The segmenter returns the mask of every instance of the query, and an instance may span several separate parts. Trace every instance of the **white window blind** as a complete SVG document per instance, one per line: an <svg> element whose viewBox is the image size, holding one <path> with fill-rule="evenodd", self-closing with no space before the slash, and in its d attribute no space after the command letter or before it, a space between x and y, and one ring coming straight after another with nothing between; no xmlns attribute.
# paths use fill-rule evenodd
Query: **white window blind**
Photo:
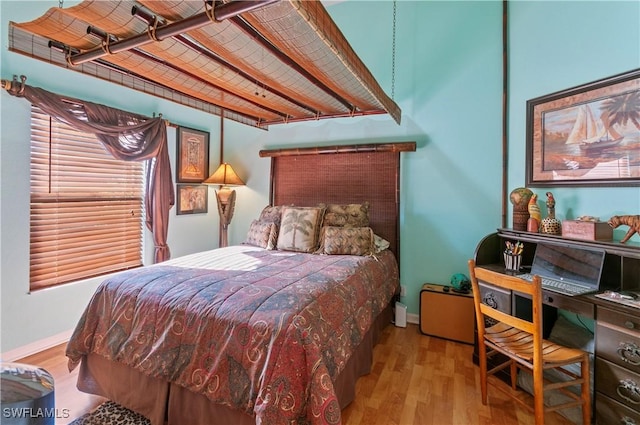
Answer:
<svg viewBox="0 0 640 425"><path fill-rule="evenodd" d="M36 107L31 108L31 190L30 223L30 289L34 290L142 265L142 239L144 211L144 162L128 162L115 159L106 151L94 135L78 131L53 119Z"/></svg>

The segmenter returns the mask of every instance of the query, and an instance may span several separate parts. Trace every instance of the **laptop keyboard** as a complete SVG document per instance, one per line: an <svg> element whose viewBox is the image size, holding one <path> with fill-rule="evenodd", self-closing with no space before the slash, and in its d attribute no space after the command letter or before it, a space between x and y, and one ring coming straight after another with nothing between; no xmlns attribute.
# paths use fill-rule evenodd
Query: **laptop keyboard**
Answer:
<svg viewBox="0 0 640 425"><path fill-rule="evenodd" d="M588 287L573 283L567 282L541 277L542 289L549 290L570 296L580 295L596 291ZM534 275L527 273L518 275L518 277L528 281L532 281Z"/></svg>

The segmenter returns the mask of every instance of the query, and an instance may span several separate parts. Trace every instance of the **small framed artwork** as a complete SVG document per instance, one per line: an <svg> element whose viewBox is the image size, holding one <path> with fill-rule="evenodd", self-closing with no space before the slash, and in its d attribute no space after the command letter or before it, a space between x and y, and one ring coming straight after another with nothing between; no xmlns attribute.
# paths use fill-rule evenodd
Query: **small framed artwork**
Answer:
<svg viewBox="0 0 640 425"><path fill-rule="evenodd" d="M209 133L204 131L183 127L177 127L177 149L176 154L177 174L176 178L178 183L199 183L208 178L209 164Z"/></svg>
<svg viewBox="0 0 640 425"><path fill-rule="evenodd" d="M565 90L529 100L527 106L526 186L631 186L640 185L640 68L631 71Z"/></svg>
<svg viewBox="0 0 640 425"><path fill-rule="evenodd" d="M178 184L177 187L177 215L189 214L208 213L208 185L200 185Z"/></svg>

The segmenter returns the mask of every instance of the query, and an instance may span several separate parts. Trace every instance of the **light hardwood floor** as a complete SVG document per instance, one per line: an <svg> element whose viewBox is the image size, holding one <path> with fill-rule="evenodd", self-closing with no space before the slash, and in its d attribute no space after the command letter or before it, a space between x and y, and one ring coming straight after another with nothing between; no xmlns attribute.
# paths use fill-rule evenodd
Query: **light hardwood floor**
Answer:
<svg viewBox="0 0 640 425"><path fill-rule="evenodd" d="M482 406L480 395L478 367L472 363L473 346L422 335L417 326L411 324L406 328L387 327L374 351L374 361L371 373L358 379L356 400L343 411L343 425L354 425L533 425L532 414L494 388L489 387L489 406ZM58 418L55 425L65 425L100 404L105 399L79 392L74 385L78 370L68 373L63 344L18 361L41 366L54 376L56 405L58 409L68 409L69 418ZM548 414L546 425L571 425L569 421L556 414Z"/></svg>

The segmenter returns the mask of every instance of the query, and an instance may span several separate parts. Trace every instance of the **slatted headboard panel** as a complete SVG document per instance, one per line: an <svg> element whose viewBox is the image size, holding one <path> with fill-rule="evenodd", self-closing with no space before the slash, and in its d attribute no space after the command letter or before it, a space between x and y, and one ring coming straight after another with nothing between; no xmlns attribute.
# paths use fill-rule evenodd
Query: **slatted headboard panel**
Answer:
<svg viewBox="0 0 640 425"><path fill-rule="evenodd" d="M314 206L320 203L332 203L343 204L369 202L370 224L374 232L390 242L390 249L399 261L399 211L400 189L400 151L415 151L415 141L402 143L358 145L260 151L260 157L271 157L271 172L270 201L271 205L287 205Z"/></svg>

